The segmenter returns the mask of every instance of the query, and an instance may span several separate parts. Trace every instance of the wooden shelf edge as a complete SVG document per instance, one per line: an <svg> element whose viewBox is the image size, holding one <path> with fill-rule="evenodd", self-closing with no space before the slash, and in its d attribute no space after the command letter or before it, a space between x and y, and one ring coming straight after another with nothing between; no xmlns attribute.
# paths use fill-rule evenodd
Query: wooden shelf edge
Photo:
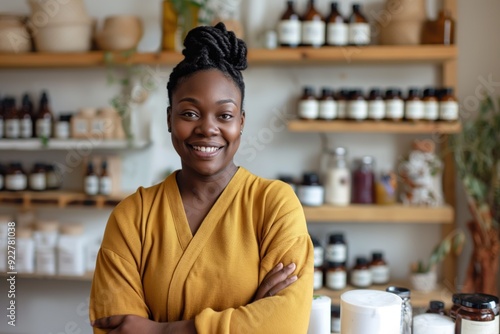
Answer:
<svg viewBox="0 0 500 334"><path fill-rule="evenodd" d="M462 125L459 121L455 122L424 122L426 121L417 122L399 121L401 122L385 121L363 121L359 122L346 120L334 120L330 121L322 120L290 120L288 123L288 130L292 132L332 132L345 133L349 132L364 133L384 133L407 134L450 134L459 133L462 129Z"/></svg>
<svg viewBox="0 0 500 334"><path fill-rule="evenodd" d="M79 139L50 139L45 147L39 139L0 139L0 150L23 150L27 151L40 150L70 150L91 145L92 149L101 150L106 150L111 149L115 150L136 149L143 149L150 146L152 142L145 140L138 140L130 143L125 140L107 140Z"/></svg>
<svg viewBox="0 0 500 334"><path fill-rule="evenodd" d="M362 223L399 223L438 224L452 224L454 221L454 212L451 206L437 207L415 207L400 205L353 205L345 207L339 207L324 205L319 207L308 207L304 206L304 212L307 221L311 223L326 223L339 222Z"/></svg>
<svg viewBox="0 0 500 334"><path fill-rule="evenodd" d="M81 276L58 275L34 274L21 273L15 274L16 279L27 279L48 280L53 280L72 281L76 281L91 282L93 278L93 272L88 272ZM12 276L5 273L1 273L0 277L7 277Z"/></svg>

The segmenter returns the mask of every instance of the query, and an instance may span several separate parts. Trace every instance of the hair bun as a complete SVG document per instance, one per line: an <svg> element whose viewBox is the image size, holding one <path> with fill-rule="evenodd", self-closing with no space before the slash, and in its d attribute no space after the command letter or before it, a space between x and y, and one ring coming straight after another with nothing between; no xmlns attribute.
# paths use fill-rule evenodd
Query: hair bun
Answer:
<svg viewBox="0 0 500 334"><path fill-rule="evenodd" d="M241 71L247 68L247 48L244 41L236 37L235 33L227 30L224 23L220 22L214 26L202 26L192 29L187 35L184 41L185 48L183 54L188 62L193 62L201 65L226 63L235 69Z"/></svg>

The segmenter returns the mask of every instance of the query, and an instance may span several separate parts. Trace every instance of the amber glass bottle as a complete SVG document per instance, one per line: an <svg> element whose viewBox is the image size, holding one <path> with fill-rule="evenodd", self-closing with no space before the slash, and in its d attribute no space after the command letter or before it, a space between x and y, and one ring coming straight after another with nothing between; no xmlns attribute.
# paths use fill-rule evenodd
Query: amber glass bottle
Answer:
<svg viewBox="0 0 500 334"><path fill-rule="evenodd" d="M301 23L300 18L298 14L294 8L294 1L290 0L287 3L287 7L285 11L282 15L279 21L277 29L278 33L278 41L280 46L287 47L296 47L300 45L301 39Z"/></svg>
<svg viewBox="0 0 500 334"><path fill-rule="evenodd" d="M454 44L455 22L451 15L450 10L442 10L439 14L437 21L435 22L436 34L436 42L439 44L450 45Z"/></svg>
<svg viewBox="0 0 500 334"><path fill-rule="evenodd" d="M319 47L325 45L325 22L320 12L316 9L314 0L309 0L308 7L302 19L302 46L308 46Z"/></svg>
<svg viewBox="0 0 500 334"><path fill-rule="evenodd" d="M112 191L112 181L110 176L108 172L108 167L107 162L108 161L104 160L101 165L101 173L99 177L99 193L105 195L110 195Z"/></svg>
<svg viewBox="0 0 500 334"><path fill-rule="evenodd" d="M345 19L339 11L337 2L331 2L331 8L330 13L326 19L326 44L336 46L343 46L348 44L348 39L349 33L348 26Z"/></svg>
<svg viewBox="0 0 500 334"><path fill-rule="evenodd" d="M5 98L3 102L4 113L5 117L5 137L11 139L16 139L20 137L20 121L18 112L16 108L16 103L14 98Z"/></svg>
<svg viewBox="0 0 500 334"><path fill-rule="evenodd" d="M33 137L33 105L30 98L28 94L24 94L22 99L22 103L21 107L19 111L20 125L20 138L29 138Z"/></svg>
<svg viewBox="0 0 500 334"><path fill-rule="evenodd" d="M36 136L39 137L50 138L52 135L53 116L50 107L49 100L47 92L43 92L40 102L39 110L36 121Z"/></svg>
<svg viewBox="0 0 500 334"><path fill-rule="evenodd" d="M369 45L371 40L371 29L368 21L361 11L361 4L353 4L352 9L352 13L350 16L348 21L349 25L349 44L358 46L365 45Z"/></svg>

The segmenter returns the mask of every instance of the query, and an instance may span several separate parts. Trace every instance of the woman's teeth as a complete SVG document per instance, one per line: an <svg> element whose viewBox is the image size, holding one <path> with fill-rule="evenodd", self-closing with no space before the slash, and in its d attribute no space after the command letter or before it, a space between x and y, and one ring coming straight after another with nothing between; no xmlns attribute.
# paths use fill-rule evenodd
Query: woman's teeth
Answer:
<svg viewBox="0 0 500 334"><path fill-rule="evenodd" d="M216 147L207 147L197 146L193 146L194 149L198 151L211 153L216 151L220 148Z"/></svg>

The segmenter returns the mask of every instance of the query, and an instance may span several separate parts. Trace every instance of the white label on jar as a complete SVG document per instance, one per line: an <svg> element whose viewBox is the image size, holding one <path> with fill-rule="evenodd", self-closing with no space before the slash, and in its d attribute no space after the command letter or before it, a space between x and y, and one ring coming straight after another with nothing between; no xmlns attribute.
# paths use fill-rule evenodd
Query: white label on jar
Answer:
<svg viewBox="0 0 500 334"><path fill-rule="evenodd" d="M319 47L325 44L325 25L324 21L318 20L314 20L312 21L306 21L302 23L302 43L305 45L309 45Z"/></svg>
<svg viewBox="0 0 500 334"><path fill-rule="evenodd" d="M349 33L348 25L344 23L338 22L333 23L327 23L327 44L330 45L339 46L348 45Z"/></svg>
<svg viewBox="0 0 500 334"><path fill-rule="evenodd" d="M329 120L335 119L337 116L337 106L335 101L333 100L321 100L323 101L319 101L319 113L318 117L322 119Z"/></svg>
<svg viewBox="0 0 500 334"><path fill-rule="evenodd" d="M461 319L461 334L499 334L499 324L497 320L489 321L473 321L469 320Z"/></svg>
<svg viewBox="0 0 500 334"><path fill-rule="evenodd" d="M346 286L347 275L345 271L327 271L326 278L326 286L331 289L336 290L340 290L345 288Z"/></svg>
<svg viewBox="0 0 500 334"><path fill-rule="evenodd" d="M370 44L371 36L370 37L371 33L370 25L367 23L353 23L349 24L349 43L355 45L366 45Z"/></svg>
<svg viewBox="0 0 500 334"><path fill-rule="evenodd" d="M301 25L300 21L296 20L281 20L278 25L278 29L279 43L288 45L293 46L299 46L301 39Z"/></svg>
<svg viewBox="0 0 500 334"><path fill-rule="evenodd" d="M372 282L375 284L384 284L388 282L390 277L390 271L388 266L386 265L378 265L374 266L371 266L370 268L372 276Z"/></svg>
<svg viewBox="0 0 500 334"><path fill-rule="evenodd" d="M9 175L6 175L5 180L5 187L7 190L20 191L25 190L27 187L27 176L24 174L13 174Z"/></svg>
<svg viewBox="0 0 500 334"><path fill-rule="evenodd" d="M369 119L378 120L384 119L385 117L386 110L384 109L386 108L385 103L383 100L373 100L368 102L368 117Z"/></svg>
<svg viewBox="0 0 500 334"><path fill-rule="evenodd" d="M74 128L73 128L75 133L72 135L76 136L75 135L79 136L84 135L88 133L89 129L88 130L89 123L87 119L81 119L75 118L73 122Z"/></svg>
<svg viewBox="0 0 500 334"><path fill-rule="evenodd" d="M347 248L345 244L331 244L326 247L326 260L330 262L344 263L346 261L347 255Z"/></svg>
<svg viewBox="0 0 500 334"><path fill-rule="evenodd" d="M300 201L303 205L310 206L319 206L323 204L324 196L324 191L322 186L317 185L313 186L302 185L298 187L298 197Z"/></svg>
<svg viewBox="0 0 500 334"><path fill-rule="evenodd" d="M319 105L317 100L300 100L299 103L299 109L298 111L299 117L306 119L317 119L319 114Z"/></svg>
<svg viewBox="0 0 500 334"><path fill-rule="evenodd" d="M95 175L85 176L84 189L86 194L89 195L95 195L98 193L99 189L99 181L97 176Z"/></svg>
<svg viewBox="0 0 500 334"><path fill-rule="evenodd" d="M439 105L437 101L428 101L424 102L424 119L429 120L437 120L439 117Z"/></svg>
<svg viewBox="0 0 500 334"><path fill-rule="evenodd" d="M364 100L356 100L354 101L350 101L348 104L348 115L350 119L359 120L363 120L367 118L368 112L367 102Z"/></svg>
<svg viewBox="0 0 500 334"><path fill-rule="evenodd" d="M55 275L56 273L56 255L55 248L50 249L37 249L35 257L36 261L35 267L36 269L36 273L40 274Z"/></svg>
<svg viewBox="0 0 500 334"><path fill-rule="evenodd" d="M46 177L45 173L31 173L29 177L29 185L30 189L34 190L38 190L38 191L47 189L46 181Z"/></svg>
<svg viewBox="0 0 500 334"><path fill-rule="evenodd" d="M0 139L4 137L4 120L2 119L0 119Z"/></svg>
<svg viewBox="0 0 500 334"><path fill-rule="evenodd" d="M20 120L18 119L7 119L5 122L5 134L6 138L16 139L20 137L20 132L21 134L20 127Z"/></svg>
<svg viewBox="0 0 500 334"><path fill-rule="evenodd" d="M348 169L334 168L326 170L325 181L325 202L332 205L342 206L346 206L350 203L351 197L350 175L350 171Z"/></svg>
<svg viewBox="0 0 500 334"><path fill-rule="evenodd" d="M337 115L339 119L345 119L346 117L347 109L347 105L346 101L338 101L337 104L337 111L338 111Z"/></svg>
<svg viewBox="0 0 500 334"><path fill-rule="evenodd" d="M405 116L407 119L414 120L419 120L423 118L424 118L424 106L422 101L407 101L405 104Z"/></svg>
<svg viewBox="0 0 500 334"><path fill-rule="evenodd" d="M332 316L331 321L331 329L332 333L340 333L341 326L341 322L340 318L333 318Z"/></svg>
<svg viewBox="0 0 500 334"><path fill-rule="evenodd" d="M314 273L313 288L314 290L318 290L322 288L323 286L323 272L320 270L315 270Z"/></svg>
<svg viewBox="0 0 500 334"><path fill-rule="evenodd" d="M324 259L324 251L322 247L314 247L314 265L315 267L319 267L323 265Z"/></svg>
<svg viewBox="0 0 500 334"><path fill-rule="evenodd" d="M105 177L100 177L99 182L99 193L104 194L102 195L107 195L111 194L112 190L112 181L110 177L108 176L103 176Z"/></svg>
<svg viewBox="0 0 500 334"><path fill-rule="evenodd" d="M351 284L356 287L369 287L372 283L372 275L370 270L368 269L362 269L360 270L356 269L351 272Z"/></svg>
<svg viewBox="0 0 500 334"><path fill-rule="evenodd" d="M21 120L20 127L21 135L20 133L21 138L31 138L33 135L32 120L29 118L24 118L22 119Z"/></svg>
<svg viewBox="0 0 500 334"><path fill-rule="evenodd" d="M454 101L443 101L445 102L440 102L439 111L439 118L443 120L448 120L450 121L459 119L458 118L458 103Z"/></svg>
<svg viewBox="0 0 500 334"><path fill-rule="evenodd" d="M388 119L392 119L397 120L402 119L404 115L404 104L403 100L398 99L396 100L387 100L385 104L386 104L386 116Z"/></svg>
<svg viewBox="0 0 500 334"><path fill-rule="evenodd" d="M66 139L70 137L70 129L69 122L61 122L61 121L56 123L55 134L56 138L61 139Z"/></svg>
<svg viewBox="0 0 500 334"><path fill-rule="evenodd" d="M35 257L35 244L33 239L29 238L18 238L17 242L16 263L16 271L19 273L34 273Z"/></svg>
<svg viewBox="0 0 500 334"><path fill-rule="evenodd" d="M51 124L52 124L51 120L46 118L42 118L44 119L38 119L36 122L36 133L37 137L43 137L50 138L52 134Z"/></svg>

